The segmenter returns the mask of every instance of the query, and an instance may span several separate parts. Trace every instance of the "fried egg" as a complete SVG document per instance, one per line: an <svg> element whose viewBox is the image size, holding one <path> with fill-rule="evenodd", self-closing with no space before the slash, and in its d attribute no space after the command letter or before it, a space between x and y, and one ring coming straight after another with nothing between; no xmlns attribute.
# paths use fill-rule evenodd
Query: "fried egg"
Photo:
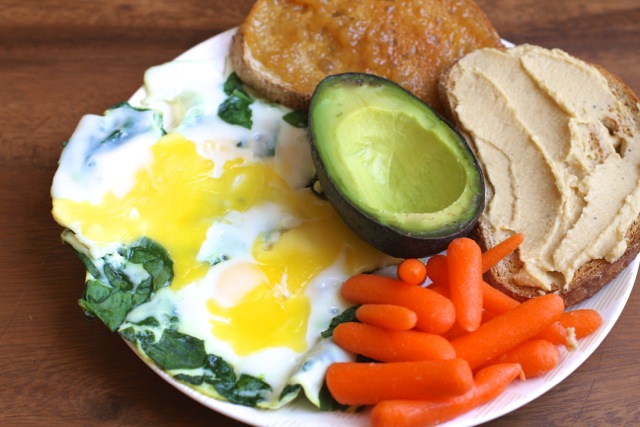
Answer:
<svg viewBox="0 0 640 427"><path fill-rule="evenodd" d="M247 89L228 93L233 71L213 60L175 61L149 69L145 75L146 96L136 108L126 102L107 111L104 116L86 115L63 149L51 189L54 219L67 229L62 236L76 250L87 267L87 287L81 305L134 344L139 352L177 379L213 397L253 406L276 408L292 400L301 389L311 402L319 406L324 371L330 362L352 358L320 336L335 315L347 307L339 295L339 286L348 276L386 266L395 260L367 245L346 227L332 207L310 188L314 174L305 128L291 125L283 117L292 111L264 101ZM220 107L234 95L246 101L252 124L238 125L222 118Z"/></svg>

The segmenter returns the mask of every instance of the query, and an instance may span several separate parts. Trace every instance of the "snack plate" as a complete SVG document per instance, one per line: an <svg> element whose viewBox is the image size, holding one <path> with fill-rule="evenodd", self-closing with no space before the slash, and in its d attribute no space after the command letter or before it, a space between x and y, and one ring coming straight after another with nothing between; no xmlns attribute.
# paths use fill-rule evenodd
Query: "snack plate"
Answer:
<svg viewBox="0 0 640 427"><path fill-rule="evenodd" d="M571 352L561 349L561 357L559 365L544 376L524 381L517 380L509 386L505 392L492 401L442 425L448 427L468 427L478 425L509 413L532 401L552 388L574 372L596 349L608 334L620 315L628 299L634 284L640 262L640 255L612 281L596 295L572 308L594 308L603 316L603 324L594 334L579 341L577 350ZM269 427L364 427L369 425L369 415L367 411L359 413L327 412L320 411L302 398L278 410L263 410L231 404L208 397L177 381L146 359L141 359L164 380L191 398L205 406L229 417L250 425ZM189 60L212 59L224 67L232 37L237 29L230 29L199 44L180 55L176 60ZM134 105L139 105L146 94L141 87L128 101Z"/></svg>

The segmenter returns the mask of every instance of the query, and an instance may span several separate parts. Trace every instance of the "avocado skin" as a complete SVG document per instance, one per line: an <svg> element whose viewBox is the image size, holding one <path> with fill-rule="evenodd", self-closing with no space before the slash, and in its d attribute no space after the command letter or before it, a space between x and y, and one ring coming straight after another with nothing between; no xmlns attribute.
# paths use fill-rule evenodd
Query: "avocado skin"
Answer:
<svg viewBox="0 0 640 427"><path fill-rule="evenodd" d="M395 86L411 97L415 96L389 80L373 75L361 73L343 73L326 77L317 87L312 98L309 113L309 139L312 159L316 170L317 178L321 185L323 193L345 223L350 228L361 238L374 247L391 256L399 258L419 258L433 255L442 252L453 239L470 235L484 209L485 203L485 184L484 175L477 159L470 148L465 138L438 113L425 104L442 122L448 126L459 136L464 148L468 153L479 176L479 189L471 205L476 211L470 220L459 222L457 227L451 228L442 236L425 235L400 229L383 224L374 217L357 206L344 196L336 186L333 179L328 173L318 151L313 130L315 123L313 118L314 100L321 95L322 84L324 80L345 79L350 84L358 85L369 84L373 81Z"/></svg>

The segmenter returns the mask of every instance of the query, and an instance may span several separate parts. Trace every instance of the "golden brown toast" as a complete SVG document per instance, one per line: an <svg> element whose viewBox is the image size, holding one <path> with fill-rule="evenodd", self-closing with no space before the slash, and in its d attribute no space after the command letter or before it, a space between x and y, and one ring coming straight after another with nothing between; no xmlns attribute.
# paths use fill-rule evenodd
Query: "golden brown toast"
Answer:
<svg viewBox="0 0 640 427"><path fill-rule="evenodd" d="M514 279L524 267L518 251L505 259L485 275L485 280L509 295L521 301L549 292L555 292L562 296L567 307L574 305L592 296L620 273L640 252L640 217L634 216L624 235L626 249L618 258L609 262L602 258L592 259L577 269L570 282L557 289L545 290L523 285ZM636 96L631 89L615 76L597 65L589 64L597 69L606 80L608 86L619 102L619 111L614 113L618 120L605 124L612 137L629 137L640 141L640 105ZM456 84L454 71L455 65L441 75L439 92L445 106L446 114L466 137L473 149L477 149L473 135L475 129L469 129L462 125L458 113L461 106L452 99L451 93L452 87ZM481 217L475 230L475 237L485 251L499 242L494 233L494 225L488 225L486 211ZM487 184L487 205L495 197L494 186ZM487 107L487 120L491 120L492 109ZM488 107L495 100L487 100ZM537 217L529 220L536 221Z"/></svg>
<svg viewBox="0 0 640 427"><path fill-rule="evenodd" d="M241 79L271 100L297 110L306 110L316 85L327 75L345 72L366 72L390 79L416 95L438 111L440 107L437 91L438 78L442 71L462 55L479 47L500 46L500 38L487 18L472 0L362 0L336 0L329 2L317 0L258 0L235 36L231 51L231 59L235 70Z"/></svg>

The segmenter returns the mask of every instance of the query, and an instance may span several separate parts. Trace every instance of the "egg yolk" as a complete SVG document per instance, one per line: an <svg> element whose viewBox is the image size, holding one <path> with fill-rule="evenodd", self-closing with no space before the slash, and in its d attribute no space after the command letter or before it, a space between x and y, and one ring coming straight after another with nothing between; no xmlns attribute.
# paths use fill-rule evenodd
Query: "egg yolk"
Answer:
<svg viewBox="0 0 640 427"><path fill-rule="evenodd" d="M211 331L214 336L229 343L238 355L247 355L265 348L285 346L297 352L307 349L306 333L312 304L305 294L306 285L319 273L343 257L349 274L378 266L385 256L360 240L344 225L330 205L307 190L295 191L266 163L246 163L241 159L226 161L220 178L213 178L214 161L199 156L194 143L177 134L169 134L160 139L153 147L153 161L149 166L138 171L131 191L121 199L108 192L99 205L63 199L53 200L53 215L60 223L74 226L83 236L100 244L131 243L144 236L151 238L165 248L174 262L174 277L171 288L177 290L203 278L212 265L197 258L199 252L213 221L232 211L244 211L264 203L276 203L302 222L292 229L276 230L281 235L274 242L265 234L257 238L252 248L253 266L261 271L258 282L231 307L223 306L212 297L206 302L210 315ZM218 286L234 286L234 274L224 274Z"/></svg>

